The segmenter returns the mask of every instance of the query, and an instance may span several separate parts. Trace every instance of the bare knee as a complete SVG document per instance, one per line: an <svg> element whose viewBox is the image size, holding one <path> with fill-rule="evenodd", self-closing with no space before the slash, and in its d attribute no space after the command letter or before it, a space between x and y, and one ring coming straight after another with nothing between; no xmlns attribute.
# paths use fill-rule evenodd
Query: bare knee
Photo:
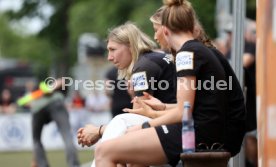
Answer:
<svg viewBox="0 0 276 167"><path fill-rule="evenodd" d="M103 161L104 161L110 158L110 154L109 151L111 147L110 148L109 142L101 142L103 143L99 143L96 145L95 152L95 159L97 163Z"/></svg>

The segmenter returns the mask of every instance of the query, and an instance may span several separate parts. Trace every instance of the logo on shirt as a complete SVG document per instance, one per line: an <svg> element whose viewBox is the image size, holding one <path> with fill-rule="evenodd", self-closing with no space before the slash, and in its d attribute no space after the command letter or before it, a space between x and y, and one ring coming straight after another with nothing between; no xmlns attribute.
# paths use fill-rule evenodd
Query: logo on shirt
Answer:
<svg viewBox="0 0 276 167"><path fill-rule="evenodd" d="M147 90L149 88L147 80L147 76L145 72L137 72L139 73L134 73L132 76L132 82L134 90L135 91Z"/></svg>
<svg viewBox="0 0 276 167"><path fill-rule="evenodd" d="M193 52L182 51L182 52L177 53L176 58L176 68L177 72L183 70L193 69L194 67L193 63L194 59L193 61L194 56Z"/></svg>
<svg viewBox="0 0 276 167"><path fill-rule="evenodd" d="M166 64L170 64L171 60L172 60L171 55L166 54L164 58L162 59L168 63Z"/></svg>

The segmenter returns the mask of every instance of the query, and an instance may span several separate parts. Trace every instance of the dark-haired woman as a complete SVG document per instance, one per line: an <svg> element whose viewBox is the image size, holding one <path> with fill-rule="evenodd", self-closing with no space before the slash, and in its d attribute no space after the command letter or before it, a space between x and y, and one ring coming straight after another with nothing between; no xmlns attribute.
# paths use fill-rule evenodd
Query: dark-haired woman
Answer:
<svg viewBox="0 0 276 167"><path fill-rule="evenodd" d="M97 146L95 151L97 167L115 166L119 163L123 164L127 163L147 165L158 165L168 163L173 166L177 164L182 151L181 144L181 121L184 101L190 102L192 112L194 117L196 134L196 143L204 143L210 146L214 143L223 143L224 129L224 123L225 119L224 112L226 108L226 92L218 90L217 87L210 89L194 89L195 85L200 82L202 83L213 80L215 81L225 80L225 74L222 66L219 61L209 49L199 41L195 40L193 34L195 25L196 15L193 8L189 2L185 0L166 0L165 7L162 16L162 29L166 42L170 45L169 47L176 51L176 66L178 78L177 103L177 107L171 109L171 111L160 117L144 123L141 127L143 130L134 131L115 139L103 142ZM146 108L145 104L142 101L138 100L139 103Z"/></svg>

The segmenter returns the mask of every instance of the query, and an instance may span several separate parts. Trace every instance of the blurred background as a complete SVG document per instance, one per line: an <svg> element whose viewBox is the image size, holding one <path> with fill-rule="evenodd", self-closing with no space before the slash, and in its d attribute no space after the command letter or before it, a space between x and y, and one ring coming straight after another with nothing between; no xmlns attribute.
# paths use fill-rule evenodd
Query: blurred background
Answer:
<svg viewBox="0 0 276 167"><path fill-rule="evenodd" d="M18 64L24 64L31 67L37 77L44 79L49 73L54 74L59 76L72 75L72 69L78 62L78 47L82 36L88 33L92 33L102 41L106 36L108 28L110 28L130 20L136 22L140 27L144 31L151 36L153 36L153 31L151 23L148 19L155 10L162 5L162 0L152 0L148 1L142 0L131 2L127 0L115 0L111 1L105 0L100 1L94 0L0 0L0 50L1 64L0 68L4 69L3 64L4 61L14 61ZM206 1L198 0L191 0L192 3L197 12L199 18L210 37L214 39L221 36L221 20L227 20L232 11L232 0L210 0ZM247 0L246 11L247 17L254 20L256 19L256 0ZM89 46L89 41L86 41L88 56L94 56L90 47L97 47L95 46Z"/></svg>

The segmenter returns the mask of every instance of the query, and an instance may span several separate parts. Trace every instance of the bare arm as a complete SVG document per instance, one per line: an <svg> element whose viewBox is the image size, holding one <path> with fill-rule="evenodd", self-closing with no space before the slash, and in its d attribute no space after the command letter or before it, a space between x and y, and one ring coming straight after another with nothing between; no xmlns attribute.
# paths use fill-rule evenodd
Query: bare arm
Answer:
<svg viewBox="0 0 276 167"><path fill-rule="evenodd" d="M151 126L158 126L164 124L171 124L181 122L182 117L182 113L184 101L189 101L193 108L194 101L195 95L195 90L193 90L191 85L195 85L196 79L196 77L179 77L177 82L179 86L177 87L179 88L177 92L177 102L179 103L171 105L172 108L167 109L164 111L158 111L154 110L143 100L139 98L135 99L139 105L139 107L134 109L124 109L124 111L143 115L153 118L157 118L150 121L149 121Z"/></svg>
<svg viewBox="0 0 276 167"><path fill-rule="evenodd" d="M250 65L254 63L255 59L255 58L252 54L248 53L244 53L243 56L243 66L246 68L250 66Z"/></svg>
<svg viewBox="0 0 276 167"><path fill-rule="evenodd" d="M154 97L148 93L147 92L143 92L143 93L146 98L147 99L143 100L145 103L155 110L160 111L162 111L174 108L178 105L176 103L174 104L169 104L163 103L158 99Z"/></svg>
<svg viewBox="0 0 276 167"><path fill-rule="evenodd" d="M193 107L195 96L195 90L192 89L192 85L195 85L196 79L195 75L191 77L179 77L177 81L178 86L177 97L177 107L170 110L170 111L163 115L157 118L150 121L149 122L151 126L159 126L163 124L170 124L177 123L181 122L182 116L183 105L185 101L189 101L192 106L191 107L191 111L193 111Z"/></svg>

